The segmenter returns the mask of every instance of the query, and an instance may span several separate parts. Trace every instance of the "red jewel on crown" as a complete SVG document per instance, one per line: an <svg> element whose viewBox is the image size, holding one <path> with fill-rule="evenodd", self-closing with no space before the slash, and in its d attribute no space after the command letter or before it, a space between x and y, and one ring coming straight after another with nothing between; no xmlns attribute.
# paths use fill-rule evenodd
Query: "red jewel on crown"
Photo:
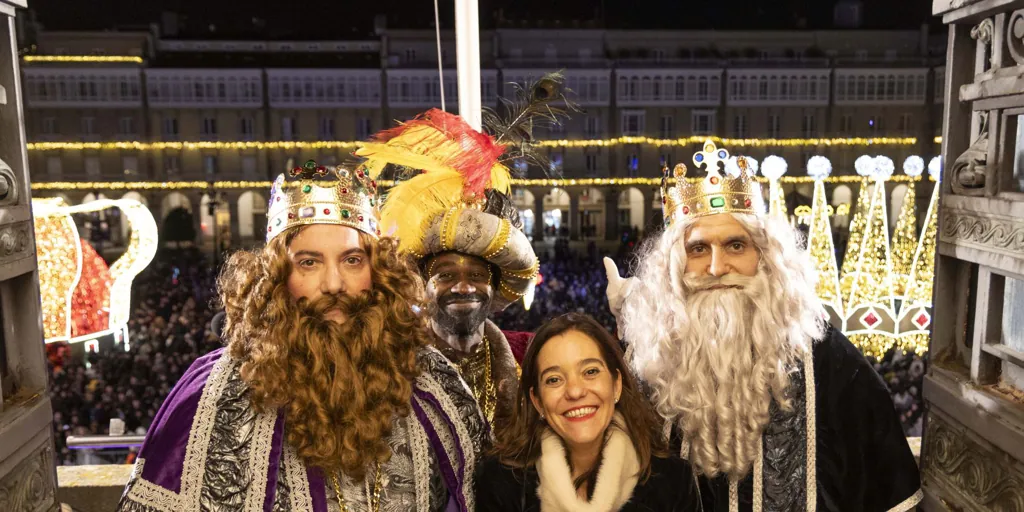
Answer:
<svg viewBox="0 0 1024 512"><path fill-rule="evenodd" d="M343 187L340 191L342 195L343 194L348 194L348 189Z"/></svg>
<svg viewBox="0 0 1024 512"><path fill-rule="evenodd" d="M326 208L323 211L324 215L330 215L330 209Z"/></svg>
<svg viewBox="0 0 1024 512"><path fill-rule="evenodd" d="M294 219L295 217L294 213L289 212L288 215L288 219Z"/></svg>
<svg viewBox="0 0 1024 512"><path fill-rule="evenodd" d="M683 206L683 208L682 210L684 214L689 214L689 212L690 210L688 206Z"/></svg>
<svg viewBox="0 0 1024 512"><path fill-rule="evenodd" d="M710 183L713 185L717 185L719 181L719 178L715 176L711 176L713 177L710 177Z"/></svg>
<svg viewBox="0 0 1024 512"><path fill-rule="evenodd" d="M326 175L327 171L327 167L322 165L316 167L316 173L321 176Z"/></svg>
<svg viewBox="0 0 1024 512"><path fill-rule="evenodd" d="M749 208L750 208L752 203L750 198L746 198L744 201L744 207Z"/></svg>
<svg viewBox="0 0 1024 512"><path fill-rule="evenodd" d="M303 168L296 166L298 167L294 167L291 171L291 175L294 177L299 175L303 172Z"/></svg>

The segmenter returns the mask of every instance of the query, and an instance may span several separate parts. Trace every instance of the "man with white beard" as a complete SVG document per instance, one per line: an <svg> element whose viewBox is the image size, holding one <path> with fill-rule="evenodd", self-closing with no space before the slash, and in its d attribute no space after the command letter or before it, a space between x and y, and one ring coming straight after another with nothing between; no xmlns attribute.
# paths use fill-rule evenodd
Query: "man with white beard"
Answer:
<svg viewBox="0 0 1024 512"><path fill-rule="evenodd" d="M635 278L622 279L611 260L605 259L609 277L608 298L629 349L631 363L650 389L652 400L670 430L673 444L698 474L705 510L724 511L755 510L902 511L914 508L922 498L919 472L900 425L887 387L860 352L837 330L827 326L822 306L816 295L813 270L805 251L799 248L794 231L783 219L766 215L760 187L743 157L720 172L729 155L709 141L693 160L698 167L706 166L708 177L696 183L685 180L685 166L676 166L677 186L664 185L666 230L642 248Z"/></svg>

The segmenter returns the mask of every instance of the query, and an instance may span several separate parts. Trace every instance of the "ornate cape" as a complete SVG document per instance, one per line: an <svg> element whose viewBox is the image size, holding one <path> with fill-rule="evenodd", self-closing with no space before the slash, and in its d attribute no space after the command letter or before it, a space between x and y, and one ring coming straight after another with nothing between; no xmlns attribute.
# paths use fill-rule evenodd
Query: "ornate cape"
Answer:
<svg viewBox="0 0 1024 512"><path fill-rule="evenodd" d="M793 412L783 411L773 403L770 410L771 420L763 436L762 456L755 464L753 473L737 483L720 476L714 479L699 479L705 511L788 511L801 510L874 512L911 510L922 500L920 473L894 409L891 397L884 383L865 358L841 332L830 327L824 339L814 343L812 364L804 366L793 379Z"/></svg>
<svg viewBox="0 0 1024 512"><path fill-rule="evenodd" d="M324 475L316 468L306 467L284 439L284 415L279 413L257 414L249 401L248 388L239 376L240 363L220 349L197 360L183 376L162 405L149 431L117 510L128 512L189 512L202 510L295 511L326 512L334 494L326 489ZM490 438L474 399L452 365L433 347L421 351L417 361L423 371L414 384L413 413L405 421L408 440L402 442L411 453L412 474L400 474L390 460L384 467L383 510L389 510L389 500L400 498L405 483L409 502L397 510L442 510L468 512L474 509L472 476L481 451Z"/></svg>

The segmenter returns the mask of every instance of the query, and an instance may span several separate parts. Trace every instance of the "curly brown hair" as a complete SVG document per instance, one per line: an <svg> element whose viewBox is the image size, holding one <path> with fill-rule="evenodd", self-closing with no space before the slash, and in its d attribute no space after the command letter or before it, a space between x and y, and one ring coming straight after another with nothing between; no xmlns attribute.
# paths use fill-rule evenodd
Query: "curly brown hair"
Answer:
<svg viewBox="0 0 1024 512"><path fill-rule="evenodd" d="M637 454L642 481L650 475L650 461L653 456L667 456L666 443L661 434L661 422L657 414L643 394L635 378L625 363L622 349L618 341L602 326L588 315L577 313L568 313L550 320L537 331L524 356L518 392L508 421L499 422L495 432L496 442L493 451L502 463L509 467L522 468L533 466L541 455L541 436L548 427L531 401L529 394L540 385L540 370L537 359L542 347L553 338L570 331L579 332L594 340L598 346L606 367L622 380L622 393L615 409L621 414L625 425L617 425L628 432ZM593 480L596 476L596 468L575 482L577 488L586 480ZM593 490L594 482L589 481L589 488Z"/></svg>
<svg viewBox="0 0 1024 512"><path fill-rule="evenodd" d="M395 238L375 239L360 232L360 242L368 256L372 271L372 288L355 297L324 298L346 309L347 321L341 325L322 319L323 306L310 305L306 299L294 300L286 285L293 266L287 256L287 246L303 227L298 227L277 237L261 249L234 253L225 264L217 283L226 315L224 335L231 356L241 361L241 377L251 388L251 400L258 411L284 410L287 440L306 463L329 472L340 471L355 479L362 479L370 462L386 462L392 453L387 442L395 416L409 415L413 381L419 373L416 361L417 353L433 339L418 312L425 310L424 285L413 263L398 253Z"/></svg>

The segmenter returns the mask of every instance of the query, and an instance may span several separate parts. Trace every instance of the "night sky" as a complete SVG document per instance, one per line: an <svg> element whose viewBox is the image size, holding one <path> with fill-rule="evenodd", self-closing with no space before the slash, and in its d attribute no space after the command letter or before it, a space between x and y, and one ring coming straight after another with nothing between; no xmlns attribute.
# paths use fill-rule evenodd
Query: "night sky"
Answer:
<svg viewBox="0 0 1024 512"><path fill-rule="evenodd" d="M158 22L162 11L173 11L183 14L185 33L202 33L213 23L217 32L226 36L263 34L266 38L283 37L301 32L320 32L323 39L337 39L372 34L375 14L385 14L391 28L429 28L433 26L433 2L429 0L394 0L358 2L351 0L306 0L293 3L304 5L302 10L285 11L280 1L251 0L245 3L210 0L30 0L29 5L46 30L146 29L150 23ZM574 20L592 28L670 29L831 29L833 7L838 0L719 0L698 2L691 0L480 0L481 22L484 28L496 27L499 20L550 20L561 20L564 26L572 26ZM931 0L864 0L864 28L893 29L917 29L923 22L939 28L938 20L931 17ZM453 0L440 0L442 27L450 28L454 21Z"/></svg>

